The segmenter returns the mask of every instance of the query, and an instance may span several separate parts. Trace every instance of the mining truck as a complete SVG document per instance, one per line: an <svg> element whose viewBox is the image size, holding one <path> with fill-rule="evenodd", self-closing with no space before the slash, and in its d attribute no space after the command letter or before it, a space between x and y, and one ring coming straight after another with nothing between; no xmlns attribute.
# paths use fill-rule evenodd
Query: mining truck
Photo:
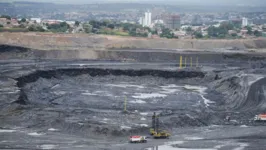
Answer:
<svg viewBox="0 0 266 150"><path fill-rule="evenodd" d="M170 135L168 131L160 129L159 117L154 111L154 115L152 117L152 127L150 129L150 134L154 137L152 138L159 139L165 139L170 137Z"/></svg>
<svg viewBox="0 0 266 150"><path fill-rule="evenodd" d="M147 141L147 140L146 136L130 136L129 142L132 143L146 143Z"/></svg>
<svg viewBox="0 0 266 150"><path fill-rule="evenodd" d="M261 114L257 115L254 117L254 121L266 121L266 114Z"/></svg>

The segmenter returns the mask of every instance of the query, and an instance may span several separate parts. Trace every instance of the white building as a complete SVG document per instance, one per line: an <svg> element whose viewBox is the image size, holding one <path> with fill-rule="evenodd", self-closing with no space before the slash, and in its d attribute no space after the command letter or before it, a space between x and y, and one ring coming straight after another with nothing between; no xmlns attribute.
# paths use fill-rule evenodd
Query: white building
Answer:
<svg viewBox="0 0 266 150"><path fill-rule="evenodd" d="M66 23L72 26L75 25L75 21L66 21Z"/></svg>
<svg viewBox="0 0 266 150"><path fill-rule="evenodd" d="M151 15L152 15L150 11L146 11L148 12L145 12L145 16L144 17L140 17L139 21L139 25L140 24L144 27L151 27L152 26L152 22Z"/></svg>
<svg viewBox="0 0 266 150"><path fill-rule="evenodd" d="M143 26L145 26L150 27L151 25L151 12L149 11L147 12L145 12L145 16Z"/></svg>
<svg viewBox="0 0 266 150"><path fill-rule="evenodd" d="M139 24L144 26L144 17L140 17L139 22Z"/></svg>
<svg viewBox="0 0 266 150"><path fill-rule="evenodd" d="M30 21L36 21L36 23L41 23L41 18L30 18Z"/></svg>
<svg viewBox="0 0 266 150"><path fill-rule="evenodd" d="M242 27L244 27L248 25L248 19L246 18L242 18Z"/></svg>
<svg viewBox="0 0 266 150"><path fill-rule="evenodd" d="M157 19L159 20L154 20L154 24L164 24L164 21L162 20Z"/></svg>

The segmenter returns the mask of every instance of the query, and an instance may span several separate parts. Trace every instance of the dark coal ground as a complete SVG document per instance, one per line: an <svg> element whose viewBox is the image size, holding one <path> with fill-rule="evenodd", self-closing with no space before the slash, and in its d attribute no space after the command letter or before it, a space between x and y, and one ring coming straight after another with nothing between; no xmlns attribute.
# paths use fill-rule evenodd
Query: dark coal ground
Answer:
<svg viewBox="0 0 266 150"><path fill-rule="evenodd" d="M265 112L266 105L265 100L265 64L264 59L239 55L225 55L216 63L208 63L208 61L200 61L198 68L193 67L180 70L176 62L132 62L73 60L62 61L52 60L4 60L0 62L1 73L0 78L0 102L1 106L0 113L0 149L108 149L133 150L150 149L169 150L182 149L186 150L195 149L264 149L266 136L264 123L256 123L252 121L255 114ZM151 116L154 111L160 114L162 128L169 130L172 135L170 140L159 140L149 139L148 144L127 144L127 138L131 135L147 135L151 122ZM123 113L125 99L126 99L128 113ZM228 114L232 117L230 122L223 121Z"/></svg>

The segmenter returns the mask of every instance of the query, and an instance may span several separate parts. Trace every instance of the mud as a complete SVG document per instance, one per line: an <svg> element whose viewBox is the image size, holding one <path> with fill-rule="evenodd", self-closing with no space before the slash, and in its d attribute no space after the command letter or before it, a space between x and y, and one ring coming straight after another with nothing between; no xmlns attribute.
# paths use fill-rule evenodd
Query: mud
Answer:
<svg viewBox="0 0 266 150"><path fill-rule="evenodd" d="M79 149L144 150L157 149L161 150L182 149L186 150L193 149L260 149L265 146L264 132L266 123L257 123L252 120L254 115L264 112L266 108L265 88L266 84L264 54L208 53L179 53L171 51L165 52L147 50L102 52L99 56L100 60L88 60L74 59L64 60L48 59L57 57L47 55L41 59L34 54L38 53L30 49L21 49L17 47L3 47L0 54L1 58L7 58L0 61L0 107L0 149ZM161 127L170 131L172 135L170 140L159 140L149 139L148 144L138 144L132 145L127 143L127 137L131 135L148 135L152 112L160 113ZM193 58L193 65L179 69L179 55L189 58ZM123 113L125 100L127 104L127 113ZM224 120L227 115L231 115L231 121ZM194 61L198 58L198 64Z"/></svg>

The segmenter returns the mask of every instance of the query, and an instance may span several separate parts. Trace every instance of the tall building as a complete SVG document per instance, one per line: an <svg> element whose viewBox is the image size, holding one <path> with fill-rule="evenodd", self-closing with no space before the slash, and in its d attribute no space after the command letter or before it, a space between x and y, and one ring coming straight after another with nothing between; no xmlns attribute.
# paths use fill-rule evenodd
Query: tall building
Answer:
<svg viewBox="0 0 266 150"><path fill-rule="evenodd" d="M140 17L139 21L139 25L140 24L144 27L151 27L152 21L152 15L150 11L149 11L145 12L145 13L144 17Z"/></svg>
<svg viewBox="0 0 266 150"><path fill-rule="evenodd" d="M248 19L246 18L242 18L242 27L244 27L248 25Z"/></svg>
<svg viewBox="0 0 266 150"><path fill-rule="evenodd" d="M150 27L151 25L151 12L149 11L147 12L145 12L145 16L143 26L145 26Z"/></svg>
<svg viewBox="0 0 266 150"><path fill-rule="evenodd" d="M139 24L143 26L144 24L144 17L140 17L139 22Z"/></svg>
<svg viewBox="0 0 266 150"><path fill-rule="evenodd" d="M175 30L180 28L181 24L181 20L179 15L168 15L164 16L164 21L166 28L172 29Z"/></svg>

